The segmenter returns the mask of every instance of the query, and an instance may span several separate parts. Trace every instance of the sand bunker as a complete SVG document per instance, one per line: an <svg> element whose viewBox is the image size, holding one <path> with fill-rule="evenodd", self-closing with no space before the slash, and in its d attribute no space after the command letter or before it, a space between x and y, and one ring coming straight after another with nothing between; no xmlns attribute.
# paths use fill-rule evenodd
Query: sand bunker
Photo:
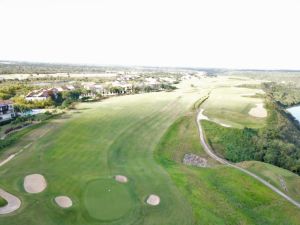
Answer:
<svg viewBox="0 0 300 225"><path fill-rule="evenodd" d="M25 177L24 182L24 188L26 192L31 193L39 193L43 191L47 186L46 180L45 179L42 175L38 174L33 174Z"/></svg>
<svg viewBox="0 0 300 225"><path fill-rule="evenodd" d="M267 117L267 111L264 107L264 104L263 103L259 103L255 105L257 106L253 108L249 111L249 115L253 116L254 117L263 118Z"/></svg>
<svg viewBox="0 0 300 225"><path fill-rule="evenodd" d="M160 201L160 200L159 196L152 194L147 198L147 201L146 199L147 204L154 206L155 206L159 205Z"/></svg>
<svg viewBox="0 0 300 225"><path fill-rule="evenodd" d="M0 189L0 196L7 201L7 205L0 207L0 215L5 214L7 214L13 212L19 208L20 208L21 204L21 203L20 199L13 195L7 192L2 189Z"/></svg>
<svg viewBox="0 0 300 225"><path fill-rule="evenodd" d="M67 196L59 196L55 198L55 202L58 203L56 204L62 208L68 208L72 206L72 200Z"/></svg>
<svg viewBox="0 0 300 225"><path fill-rule="evenodd" d="M204 109L200 109L200 112L198 114L198 118L196 119L201 120L209 120L209 118L207 116L203 115Z"/></svg>
<svg viewBox="0 0 300 225"><path fill-rule="evenodd" d="M220 125L227 128L231 128L233 126L223 123L217 123Z"/></svg>
<svg viewBox="0 0 300 225"><path fill-rule="evenodd" d="M127 183L128 182L128 178L126 176L120 175L116 175L115 178L115 180L121 183Z"/></svg>
<svg viewBox="0 0 300 225"><path fill-rule="evenodd" d="M229 128L232 126L224 123L222 123L216 120L208 118L207 116L203 115L204 109L200 109L200 113L199 111L197 119L198 121L203 120L205 120L214 122L224 127Z"/></svg>

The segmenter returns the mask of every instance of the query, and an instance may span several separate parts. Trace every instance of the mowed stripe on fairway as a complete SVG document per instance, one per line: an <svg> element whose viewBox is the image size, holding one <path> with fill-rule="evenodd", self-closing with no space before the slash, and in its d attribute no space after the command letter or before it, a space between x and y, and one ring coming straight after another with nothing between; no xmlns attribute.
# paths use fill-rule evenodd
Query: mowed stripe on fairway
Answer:
<svg viewBox="0 0 300 225"><path fill-rule="evenodd" d="M130 192L135 193L137 199L135 203L139 209L123 217L121 221L117 220L112 224L193 224L193 216L191 207L179 192L166 172L154 161L152 153L156 145L163 134L176 118L184 113L202 94L190 92L182 96L180 91L170 93L154 93L132 96L126 96L114 98L98 103L80 105L78 112L73 114L72 118L64 120L44 136L35 141L30 148L11 163L2 167L8 169L5 174L0 172L0 184L5 186L8 190L12 189L18 192L24 204L22 210L12 217L4 217L0 219L7 224L18 224L22 221L28 224L97 224L102 220L97 220L89 215L85 205L84 193L89 182L96 179L108 179L117 174L124 174L129 178L128 187ZM42 173L48 181L47 191L39 195L31 196L25 193L20 185L24 176L30 173ZM74 205L70 209L64 210L57 208L52 199L57 195L68 195L73 201ZM144 201L149 194L158 194L161 198L161 205L154 207L146 205Z"/></svg>

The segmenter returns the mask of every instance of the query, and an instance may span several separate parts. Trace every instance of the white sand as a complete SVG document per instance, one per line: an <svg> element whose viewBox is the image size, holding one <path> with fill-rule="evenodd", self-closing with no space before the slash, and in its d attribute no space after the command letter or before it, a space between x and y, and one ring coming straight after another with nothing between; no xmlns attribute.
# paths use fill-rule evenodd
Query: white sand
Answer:
<svg viewBox="0 0 300 225"><path fill-rule="evenodd" d="M116 175L115 178L115 180L121 183L127 183L128 182L128 178L126 176L120 175Z"/></svg>
<svg viewBox="0 0 300 225"><path fill-rule="evenodd" d="M59 196L55 198L55 202L58 203L56 204L62 208L68 208L72 206L73 204L71 199L67 196Z"/></svg>
<svg viewBox="0 0 300 225"><path fill-rule="evenodd" d="M209 120L209 118L207 116L203 115L204 109L200 109L200 113L198 115L198 120Z"/></svg>
<svg viewBox="0 0 300 225"><path fill-rule="evenodd" d="M254 116L252 117L263 118L267 117L267 111L264 107L264 104L263 103L259 103L255 105L257 106L253 108L249 111L249 115Z"/></svg>
<svg viewBox="0 0 300 225"><path fill-rule="evenodd" d="M38 174L33 174L26 176L24 180L24 188L26 192L31 193L39 193L43 191L44 191L47 186L46 180L45 179L42 175Z"/></svg>
<svg viewBox="0 0 300 225"><path fill-rule="evenodd" d="M198 114L198 118L196 119L201 120L205 120L214 122L224 127L230 128L232 126L224 123L219 122L219 121L208 118L207 116L203 115L204 109L200 109L200 112Z"/></svg>
<svg viewBox="0 0 300 225"><path fill-rule="evenodd" d="M21 204L21 203L20 199L13 195L7 192L0 188L0 196L7 201L7 205L0 207L0 215L5 214L11 213L20 208Z"/></svg>
<svg viewBox="0 0 300 225"><path fill-rule="evenodd" d="M227 124L221 123L217 123L220 125L224 127L229 128L233 126Z"/></svg>
<svg viewBox="0 0 300 225"><path fill-rule="evenodd" d="M152 194L147 198L147 201L146 199L147 204L154 206L156 206L160 204L160 200L159 196Z"/></svg>

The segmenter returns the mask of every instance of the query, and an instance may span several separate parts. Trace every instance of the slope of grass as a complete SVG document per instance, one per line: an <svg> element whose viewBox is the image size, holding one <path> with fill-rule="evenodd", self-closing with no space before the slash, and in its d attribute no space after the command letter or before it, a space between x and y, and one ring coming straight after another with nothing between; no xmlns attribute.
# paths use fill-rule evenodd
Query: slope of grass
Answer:
<svg viewBox="0 0 300 225"><path fill-rule="evenodd" d="M181 192L187 198L193 209L194 224L212 225L223 224L260 224L280 225L284 224L288 225L295 224L300 224L300 214L298 209L257 181L237 170L223 166L217 166L209 168L197 168L183 165L176 156L189 152L193 152L204 157L201 147L194 147L200 144L195 124L187 128L186 124L191 124L195 123L194 118L192 114L181 118L174 123L168 130L162 138L155 152L156 160L166 169ZM190 143L187 145L182 145L179 143Z"/></svg>
<svg viewBox="0 0 300 225"><path fill-rule="evenodd" d="M255 161L249 161L245 162L239 163L239 165L258 175L266 180L275 186L288 195L297 200L300 201L300 176L287 170L266 163ZM281 179L285 183L283 184L281 183Z"/></svg>

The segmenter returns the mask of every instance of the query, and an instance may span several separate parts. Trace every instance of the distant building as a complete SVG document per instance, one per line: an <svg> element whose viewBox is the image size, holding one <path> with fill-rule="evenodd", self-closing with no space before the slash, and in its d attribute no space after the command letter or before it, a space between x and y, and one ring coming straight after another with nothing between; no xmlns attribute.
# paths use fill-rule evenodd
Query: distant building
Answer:
<svg viewBox="0 0 300 225"><path fill-rule="evenodd" d="M82 82L81 84L85 90L93 90L95 85L97 84L94 82Z"/></svg>
<svg viewBox="0 0 300 225"><path fill-rule="evenodd" d="M122 81L121 82L119 81L115 81L111 83L111 86L117 88L121 88L121 93L118 94L124 94L132 92L132 84Z"/></svg>
<svg viewBox="0 0 300 225"><path fill-rule="evenodd" d="M149 78L145 78L145 84L151 86L155 86L159 84L159 81L158 83L157 79L151 77Z"/></svg>
<svg viewBox="0 0 300 225"><path fill-rule="evenodd" d="M8 100L0 100L0 122L1 122L13 119L15 116L16 118L16 114L14 109L13 102Z"/></svg>
<svg viewBox="0 0 300 225"><path fill-rule="evenodd" d="M75 87L72 85L67 85L60 87L56 87L57 91L60 92L70 91L75 90Z"/></svg>
<svg viewBox="0 0 300 225"><path fill-rule="evenodd" d="M48 89L43 89L35 90L26 95L25 100L30 101L41 101L46 100L50 98L52 97L50 96L56 96L59 91L57 88L52 88Z"/></svg>

